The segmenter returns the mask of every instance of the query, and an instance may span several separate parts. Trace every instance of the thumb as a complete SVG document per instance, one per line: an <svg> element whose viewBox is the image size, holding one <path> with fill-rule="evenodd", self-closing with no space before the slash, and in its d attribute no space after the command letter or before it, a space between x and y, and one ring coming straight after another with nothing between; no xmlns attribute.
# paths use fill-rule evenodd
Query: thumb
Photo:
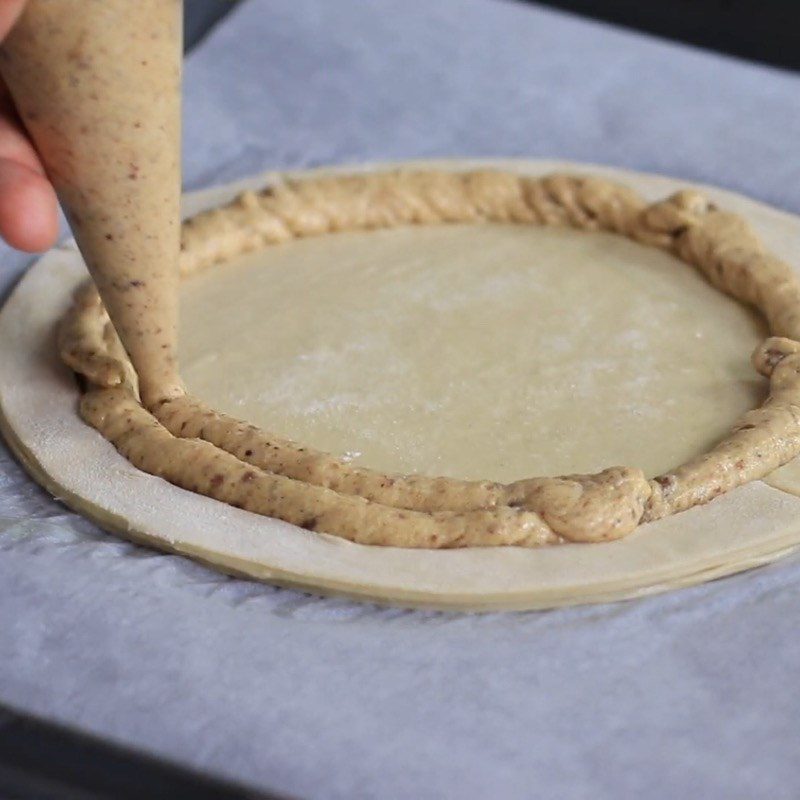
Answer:
<svg viewBox="0 0 800 800"><path fill-rule="evenodd" d="M27 0L0 0L0 40L4 39L13 26L20 14Z"/></svg>

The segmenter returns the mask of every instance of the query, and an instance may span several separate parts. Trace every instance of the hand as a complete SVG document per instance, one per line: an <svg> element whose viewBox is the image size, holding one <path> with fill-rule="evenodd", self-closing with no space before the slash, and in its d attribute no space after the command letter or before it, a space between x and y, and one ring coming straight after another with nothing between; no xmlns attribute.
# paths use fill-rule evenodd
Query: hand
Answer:
<svg viewBox="0 0 800 800"><path fill-rule="evenodd" d="M18 118L11 98L5 85L0 81L0 236L14 248L31 252L45 250L55 243L58 233L57 201L54 189L47 179L42 165ZM8 34L27 0L0 0L0 41Z"/></svg>

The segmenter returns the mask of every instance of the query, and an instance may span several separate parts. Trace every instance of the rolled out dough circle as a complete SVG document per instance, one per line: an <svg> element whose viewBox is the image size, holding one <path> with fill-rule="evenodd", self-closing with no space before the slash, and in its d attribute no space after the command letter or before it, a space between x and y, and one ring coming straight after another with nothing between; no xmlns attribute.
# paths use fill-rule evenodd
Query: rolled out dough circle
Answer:
<svg viewBox="0 0 800 800"><path fill-rule="evenodd" d="M185 554L230 572L311 591L414 606L475 609L523 609L623 599L705 581L772 561L800 544L800 503L796 464L778 471L772 485L755 482L704 506L647 525L623 541L591 545L575 544L539 549L503 548L432 551L362 546L252 514L185 491L135 469L77 415L78 388L71 373L59 362L53 338L54 326L68 304L71 291L85 276L85 267L73 247L56 248L32 267L0 312L0 425L8 442L34 478L64 502L110 531L164 550ZM792 263L800 225L798 218L727 192L701 187L724 208L746 215L771 249ZM651 201L687 185L683 181L592 166L549 162L493 161L479 164L537 175L555 171L599 173L629 184ZM241 189L263 185L269 176L263 176L187 197L187 213L224 202ZM213 343L192 342L187 376L192 389L192 369L203 357L216 358ZM391 469L393 451L377 448L365 465ZM468 472L462 451L454 450L442 466ZM281 263L303 253L304 241L279 248ZM498 270L497 292L514 291L514 275ZM413 466L414 455L396 448L396 470ZM746 340L748 320L734 309L731 321ZM280 393L270 381L263 381L265 402L274 403ZM462 169L477 166L476 162L440 162L424 165ZM267 426L279 433L297 435L279 424L293 425L291 415ZM430 241L434 247L453 233L441 228ZM469 248L460 247L458 257L469 272ZM480 477L510 479L508 474L487 475L477 467ZM336 251L346 258L345 238ZM747 351L738 355L747 372ZM735 402L723 414L735 417ZM330 446L325 440L308 442L315 446ZM475 235L493 237L495 232L483 230ZM676 261L676 271L691 269ZM722 348L721 359L734 357ZM510 466L497 462L498 472ZM718 331L722 343L727 331Z"/></svg>

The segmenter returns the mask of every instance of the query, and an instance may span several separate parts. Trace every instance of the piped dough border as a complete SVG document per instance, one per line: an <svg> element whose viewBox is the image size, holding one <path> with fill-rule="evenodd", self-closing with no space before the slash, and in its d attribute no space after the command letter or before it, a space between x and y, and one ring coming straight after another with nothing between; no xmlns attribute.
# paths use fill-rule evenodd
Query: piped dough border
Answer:
<svg viewBox="0 0 800 800"><path fill-rule="evenodd" d="M417 607L482 610L541 608L624 599L702 582L773 561L800 545L800 498L760 482L751 483L707 505L647 525L624 540L601 544L570 544L549 548L488 548L436 551L362 546L239 510L181 489L135 469L77 415L78 389L73 376L57 359L53 327L66 308L73 288L85 277L85 267L73 246L55 249L38 261L21 281L0 312L0 340L5 355L0 363L0 430L29 473L51 493L78 512L119 535L166 551L184 554L231 573L314 592ZM490 161L417 162L401 165L446 168L494 167L535 175L557 171L588 172L615 177L652 200L687 186L685 181L583 164L555 162L494 160ZM793 263L792 243L800 233L799 218L731 193L700 187L724 206L747 217L776 253ZM184 210L189 214L226 201L240 190L265 185L270 174L187 196ZM384 164L373 167L342 167L342 172L401 166Z"/></svg>

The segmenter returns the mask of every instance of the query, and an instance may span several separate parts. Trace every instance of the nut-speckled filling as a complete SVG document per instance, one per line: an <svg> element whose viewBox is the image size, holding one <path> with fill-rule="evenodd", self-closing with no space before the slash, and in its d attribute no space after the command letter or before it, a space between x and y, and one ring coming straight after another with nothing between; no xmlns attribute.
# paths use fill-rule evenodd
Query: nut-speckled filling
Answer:
<svg viewBox="0 0 800 800"><path fill-rule="evenodd" d="M560 174L533 179L499 171L450 172L419 170L279 182L259 192L246 192L228 206L201 214L183 224L181 270L185 275L258 248L304 236L416 224L497 222L562 226L615 232L670 252L697 268L716 288L762 311L772 334L754 353L754 367L770 379L770 395L761 407L744 415L731 434L710 451L650 481L636 468L612 467L597 474L531 479L505 484L377 473L274 436L210 408L167 383L161 393L150 390L139 399L136 377L94 287L81 290L61 327L61 357L92 384L82 402L82 414L136 466L180 486L242 508L362 543L414 547L444 547L512 545L534 546L569 541L600 541L623 537L644 522L682 511L765 475L800 453L800 285L789 266L765 250L744 219L717 209L696 191L683 191L651 206L628 188L604 179Z"/></svg>

